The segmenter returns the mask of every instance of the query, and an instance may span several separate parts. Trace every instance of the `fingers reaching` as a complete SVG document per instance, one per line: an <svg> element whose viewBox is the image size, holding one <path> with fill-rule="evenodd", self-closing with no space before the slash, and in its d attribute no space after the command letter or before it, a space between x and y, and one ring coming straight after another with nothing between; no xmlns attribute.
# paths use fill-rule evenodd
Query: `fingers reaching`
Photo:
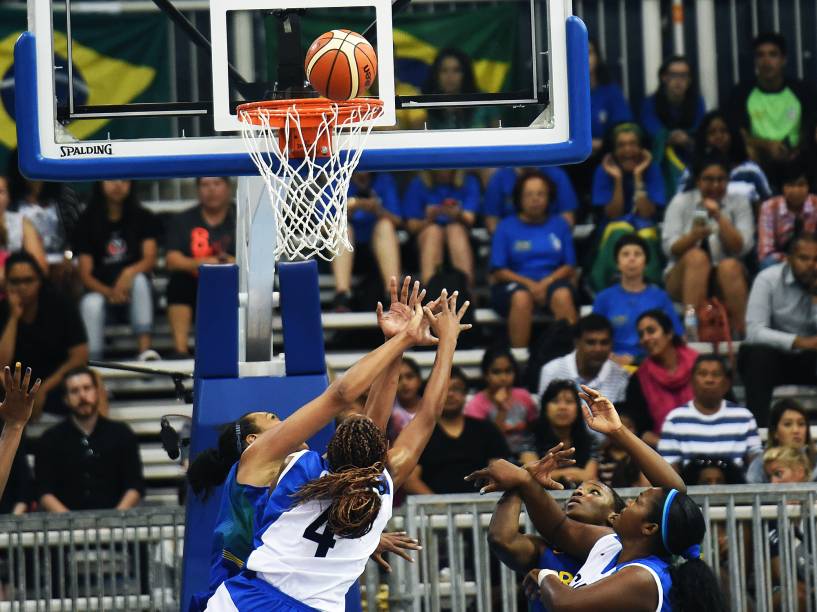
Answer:
<svg viewBox="0 0 817 612"><path fill-rule="evenodd" d="M400 293L400 302L404 304L408 304L409 289L411 281L411 276L406 276L403 281Z"/></svg>
<svg viewBox="0 0 817 612"><path fill-rule="evenodd" d="M390 302L394 303L398 301L397 283L397 278L394 276L392 276L389 281L389 286Z"/></svg>

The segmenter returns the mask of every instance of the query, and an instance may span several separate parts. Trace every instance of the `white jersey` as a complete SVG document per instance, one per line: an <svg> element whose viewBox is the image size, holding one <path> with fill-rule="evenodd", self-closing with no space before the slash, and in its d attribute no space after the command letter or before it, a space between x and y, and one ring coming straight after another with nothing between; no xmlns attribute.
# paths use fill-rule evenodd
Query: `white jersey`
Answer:
<svg viewBox="0 0 817 612"><path fill-rule="evenodd" d="M381 534L392 515L393 483L387 470L383 471L380 485L381 507L370 531L359 539L335 538L327 526L329 503L322 500L295 505L291 495L307 482L326 475L329 471L328 462L314 451L302 451L293 455L280 477L278 483L257 520L253 551L246 562L246 567L287 595L298 601L322 611L342 611L345 607L345 596L351 585L363 573L367 561L378 545Z"/></svg>
<svg viewBox="0 0 817 612"><path fill-rule="evenodd" d="M593 546L586 560L569 584L572 589L592 584L615 572L618 558L622 548L620 540L616 534L612 533L599 538Z"/></svg>

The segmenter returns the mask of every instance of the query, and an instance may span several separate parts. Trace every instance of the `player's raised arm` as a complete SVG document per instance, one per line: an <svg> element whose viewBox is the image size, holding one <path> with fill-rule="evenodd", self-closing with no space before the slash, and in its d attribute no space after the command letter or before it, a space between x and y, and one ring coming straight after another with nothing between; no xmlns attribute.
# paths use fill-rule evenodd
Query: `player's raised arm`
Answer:
<svg viewBox="0 0 817 612"><path fill-rule="evenodd" d="M428 336L428 323L421 307L417 303L411 320L404 330L364 357L353 366L341 377L337 379L319 396L303 406L287 418L277 427L262 433L242 455L242 464L257 459L263 461L286 457L343 411L369 387L371 382L386 365L409 348L421 343L435 343L436 339Z"/></svg>
<svg viewBox="0 0 817 612"><path fill-rule="evenodd" d="M583 385L580 397L584 402L582 410L585 421L591 429L608 436L622 448L626 450L653 486L674 489L686 493L686 485L676 470L668 463L651 447L630 431L627 427L623 426L613 403L598 391Z"/></svg>
<svg viewBox="0 0 817 612"><path fill-rule="evenodd" d="M457 291L449 298L444 289L439 301L440 312L436 316L428 306L423 310L432 331L439 340L434 364L420 405L413 419L402 431L389 451L387 459L388 468L396 488L399 489L414 469L432 434L437 421L441 413L446 395L458 337L461 331L470 329L470 325L460 323L470 304L466 301L457 312L456 307Z"/></svg>
<svg viewBox="0 0 817 612"><path fill-rule="evenodd" d="M425 290L420 291L420 284L417 280L412 285L410 276L405 276L398 299L397 280L394 276L390 280L390 305L388 310L384 312L382 304L378 302L376 313L378 324L387 341L402 331L410 322L412 318L415 304L421 304L425 296ZM398 382L402 353L396 357L380 372L370 390L364 409L364 414L373 420L381 430L385 431L393 408Z"/></svg>

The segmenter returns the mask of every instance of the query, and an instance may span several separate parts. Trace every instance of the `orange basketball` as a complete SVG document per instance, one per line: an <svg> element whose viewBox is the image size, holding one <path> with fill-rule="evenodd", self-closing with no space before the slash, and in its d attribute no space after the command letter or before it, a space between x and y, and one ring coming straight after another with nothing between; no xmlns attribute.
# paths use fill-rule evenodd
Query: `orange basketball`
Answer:
<svg viewBox="0 0 817 612"><path fill-rule="evenodd" d="M359 34L345 29L325 32L313 42L306 53L305 62L305 71L307 78L314 88L324 97L336 100L347 100L363 94L373 84L377 70L377 57L371 44Z"/></svg>

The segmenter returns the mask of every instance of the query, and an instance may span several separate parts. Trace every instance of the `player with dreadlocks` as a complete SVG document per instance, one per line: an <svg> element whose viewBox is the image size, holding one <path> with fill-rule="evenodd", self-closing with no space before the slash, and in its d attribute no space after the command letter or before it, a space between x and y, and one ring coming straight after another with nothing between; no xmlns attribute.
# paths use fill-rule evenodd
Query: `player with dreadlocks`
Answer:
<svg viewBox="0 0 817 612"><path fill-rule="evenodd" d="M188 612L198 612L206 607L207 602L221 583L240 572L253 548L256 509L264 506L272 484L281 470L283 459L257 451L265 445L263 433L280 426L281 420L272 412L257 411L248 413L223 427L216 447L201 452L191 464L187 472L187 479L195 495L207 500L217 486L224 485L211 551L211 568L207 591L193 595ZM379 325L387 340L402 331L411 319L414 305L422 302L426 290L420 291L420 282L411 283L411 276L406 276L398 298L397 279L392 277L390 283L391 304L387 312L379 303L377 311ZM384 432L393 406L400 363L399 357L386 368L382 368L371 388L364 410ZM419 549L418 543L403 532L382 534L380 544L372 557L387 571L392 570L382 555L390 552L410 560L404 549ZM353 599L360 596L356 589L348 595ZM260 441L252 453L244 452ZM308 449L304 442L300 449Z"/></svg>
<svg viewBox="0 0 817 612"><path fill-rule="evenodd" d="M391 515L393 493L410 475L429 439L443 405L459 332L470 327L460 323L469 303L456 310L456 294L449 298L445 290L440 297L438 315L416 303L409 325L365 359L377 355L375 363L387 370L398 361L403 351L416 344L438 344L435 362L421 406L413 420L401 433L390 449L382 427L368 416L358 415L346 419L338 428L330 441L325 458L308 449L289 456L257 522L255 549L248 558L245 571L221 585L208 603L207 611L261 610L342 610L345 592L361 573ZM308 438L341 412L337 401L314 401L283 421L280 426L265 434L265 453L283 458L293 451L294 442ZM348 375L336 382L338 396L347 398Z"/></svg>

